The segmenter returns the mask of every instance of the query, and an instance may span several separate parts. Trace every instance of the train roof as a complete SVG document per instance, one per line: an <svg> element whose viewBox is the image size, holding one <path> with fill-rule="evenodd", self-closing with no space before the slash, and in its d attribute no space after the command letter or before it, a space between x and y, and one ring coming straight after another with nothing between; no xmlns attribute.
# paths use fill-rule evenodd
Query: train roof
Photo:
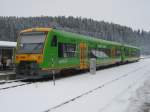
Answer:
<svg viewBox="0 0 150 112"><path fill-rule="evenodd" d="M47 32L53 29L51 28L31 28L23 30L19 33L30 32Z"/></svg>
<svg viewBox="0 0 150 112"><path fill-rule="evenodd" d="M81 39L81 38L88 41L88 40L91 41L103 43L108 44L120 46L124 46L129 48L140 49L140 48L130 45L122 43L111 41L101 39L94 37L87 36L79 34L68 32L61 30L53 29L53 32L55 30L56 31L66 36L66 35L70 37L75 37L79 39Z"/></svg>
<svg viewBox="0 0 150 112"><path fill-rule="evenodd" d="M54 32L55 30L58 34L61 33L59 34L64 35L71 38L71 37L74 38L75 37L77 39L83 39L88 41L99 42L103 43L115 45L114 44L116 45L121 46L123 45L117 42L114 42L101 39L94 37L87 36L79 34L68 32L61 30L53 29Z"/></svg>
<svg viewBox="0 0 150 112"><path fill-rule="evenodd" d="M12 48L16 47L17 43L16 42L6 41L0 41L0 47L12 47Z"/></svg>
<svg viewBox="0 0 150 112"><path fill-rule="evenodd" d="M137 47L131 45L123 44L123 46L136 49L141 49Z"/></svg>
<svg viewBox="0 0 150 112"><path fill-rule="evenodd" d="M133 46L117 42L105 40L94 37L87 36L75 33L63 31L64 30L60 30L53 28L31 28L23 30L22 29L21 33L28 32L39 32L39 31L43 32L56 31L56 32L62 34L60 35L64 35L67 36L71 38L71 37L75 38L74 37L77 39L83 39L89 41L99 42L107 44L115 45L119 46L123 46L131 48L140 49L137 47Z"/></svg>
<svg viewBox="0 0 150 112"><path fill-rule="evenodd" d="M60 30L53 28L31 28L23 30L19 33L30 32L43 32L56 31L57 33L61 33L61 35L64 35L70 37L76 37L76 39L82 39L91 41L100 42L111 44L113 44L121 46L122 44L116 42L108 41L101 39L95 38L97 37L92 37L79 34L70 32L65 32L67 31Z"/></svg>

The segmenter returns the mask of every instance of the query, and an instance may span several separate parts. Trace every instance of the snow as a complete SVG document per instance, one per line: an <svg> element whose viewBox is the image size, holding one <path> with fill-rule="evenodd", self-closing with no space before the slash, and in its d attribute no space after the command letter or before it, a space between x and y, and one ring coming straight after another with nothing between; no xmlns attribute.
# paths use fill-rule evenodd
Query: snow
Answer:
<svg viewBox="0 0 150 112"><path fill-rule="evenodd" d="M86 73L74 76L62 78L56 80L56 86L53 85L53 81L39 82L31 84L10 89L6 90L0 90L0 112L42 112L46 111L57 112L127 112L132 108L129 108L133 101L137 100L136 93L139 88L143 87L144 82L150 78L150 59L146 58L148 59L143 59L138 62L119 66L105 69L97 71L95 75L91 75L90 73ZM135 112L137 111L129 111L131 112Z"/></svg>
<svg viewBox="0 0 150 112"><path fill-rule="evenodd" d="M132 96L130 99L131 100L129 105L129 109L128 107L127 112L150 112L150 76L145 82L143 85L143 86L136 90L136 91Z"/></svg>

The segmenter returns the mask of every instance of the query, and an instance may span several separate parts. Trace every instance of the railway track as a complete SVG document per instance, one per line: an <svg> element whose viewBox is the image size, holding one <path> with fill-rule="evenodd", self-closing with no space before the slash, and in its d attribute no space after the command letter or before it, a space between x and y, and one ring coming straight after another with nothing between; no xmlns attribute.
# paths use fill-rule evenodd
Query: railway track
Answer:
<svg viewBox="0 0 150 112"><path fill-rule="evenodd" d="M141 69L146 67L148 65L144 65L144 66L139 67L129 72L124 74L121 76L109 81L104 83L104 84L99 85L99 86L88 91L77 96L63 102L48 109L42 112L51 112L51 111L63 106L74 101L78 100L80 98L85 96L98 90L104 88L104 87L113 83L130 75L131 75L131 73L139 72ZM145 73L143 74L148 74L149 72L149 71Z"/></svg>
<svg viewBox="0 0 150 112"><path fill-rule="evenodd" d="M117 78L105 83L104 84L99 86L100 87L94 88L94 89L87 92L78 96L77 97L77 98L70 99L72 100L70 101L76 100L74 99L80 98L80 97L90 93L100 88L104 87L104 86L109 84L122 78L127 76L131 73L135 72L145 67L147 65L139 67L138 68L134 70L129 72L129 73L123 75ZM0 87L0 91L9 89L18 87L31 84L36 82L25 82L25 83L10 85L12 86ZM0 86L3 85L12 83L19 82L23 81L28 80L27 78L25 79L21 79L17 80L7 81L0 82ZM65 102L64 102L65 104L67 103ZM46 110L45 112L47 112Z"/></svg>
<svg viewBox="0 0 150 112"><path fill-rule="evenodd" d="M34 82L26 82L28 83L18 84L11 86L0 88L0 91L8 89L17 87L27 85L32 83Z"/></svg>
<svg viewBox="0 0 150 112"><path fill-rule="evenodd" d="M10 86L2 87L0 87L0 90L0 91L9 89L18 87L31 84L36 82L24 82L26 83L16 84ZM26 78L24 79L23 79L8 81L0 82L0 86L3 85L7 84L16 83L14 82L19 82L24 81L29 79ZM127 76L130 72L129 73L128 73L124 75L122 75L122 76L110 81L111 82L107 82L107 83L111 83L113 81L119 80L121 78ZM142 67L144 66L140 67L138 67L138 68L132 71L131 72L134 72L145 67L146 66ZM94 89L94 90L98 90L97 89L102 87L107 84L103 84L105 85L101 85L101 86ZM89 93L89 92L88 91L88 93ZM82 96L82 95L81 94L81 96Z"/></svg>
<svg viewBox="0 0 150 112"><path fill-rule="evenodd" d="M138 83L140 82L135 81L131 84L124 90L116 96L107 104L101 109L100 108L99 112L102 112L110 106L113 102L114 101L120 96L124 94L131 89ZM148 75L150 73L150 69L149 71L147 71L141 75L143 76L139 77L141 78L145 75Z"/></svg>
<svg viewBox="0 0 150 112"><path fill-rule="evenodd" d="M0 91L3 90L4 90L17 87L27 85L35 82L25 82L27 83L12 85L14 86L1 87L3 88L0 87ZM15 82L19 82L24 81L29 79L26 78L24 79L14 80L8 81L4 81L0 82L0 86L6 84L15 83ZM133 70L133 72L139 69L140 69L140 67L135 70ZM142 58L145 59L147 58ZM117 79L118 79L118 78L117 77ZM119 77L119 79L120 79L120 78Z"/></svg>
<svg viewBox="0 0 150 112"><path fill-rule="evenodd" d="M40 81L41 82L49 80L50 79L35 79L26 78L22 79L9 81L5 81L1 83L0 83L0 91L9 89L18 87L27 85L35 83ZM7 84L13 84L9 86L4 86L6 85ZM16 84L17 81L19 83L20 81L20 84ZM2 86L3 86L5 87L1 87ZM23 81L24 81L24 82L23 83Z"/></svg>
<svg viewBox="0 0 150 112"><path fill-rule="evenodd" d="M33 79L27 78L23 78L25 79L20 79L16 80L6 81L0 82L0 89L0 91L4 90L18 87L22 86L27 85L38 82L38 79L37 81ZM18 82L20 84L15 84ZM12 85L9 85L10 83ZM1 86L5 86L3 87L1 87ZM7 83L8 85L6 85Z"/></svg>
<svg viewBox="0 0 150 112"><path fill-rule="evenodd" d="M34 82L22 82L20 81L26 81L28 79L18 79L18 80L4 81L0 83L0 86L4 86L5 87L0 87L0 91L8 89L17 87L27 85L32 83ZM21 82L20 83L21 84L16 84L17 82ZM7 86L8 85L5 84L12 84Z"/></svg>
<svg viewBox="0 0 150 112"><path fill-rule="evenodd" d="M23 81L28 79L17 79L19 80L14 80L2 81L1 80L0 85L11 83Z"/></svg>

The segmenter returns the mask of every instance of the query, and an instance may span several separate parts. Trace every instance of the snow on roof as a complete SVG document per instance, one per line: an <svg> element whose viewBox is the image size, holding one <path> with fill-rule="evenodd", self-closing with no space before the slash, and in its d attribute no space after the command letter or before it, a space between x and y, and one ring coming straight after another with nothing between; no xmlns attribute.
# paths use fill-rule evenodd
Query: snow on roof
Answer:
<svg viewBox="0 0 150 112"><path fill-rule="evenodd" d="M0 41L0 47L16 47L17 43L16 42L6 41Z"/></svg>

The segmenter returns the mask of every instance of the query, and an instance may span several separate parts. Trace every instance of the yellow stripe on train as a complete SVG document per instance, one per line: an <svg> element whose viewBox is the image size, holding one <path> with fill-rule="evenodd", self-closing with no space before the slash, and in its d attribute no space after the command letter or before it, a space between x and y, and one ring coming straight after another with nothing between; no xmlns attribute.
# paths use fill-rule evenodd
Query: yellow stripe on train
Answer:
<svg viewBox="0 0 150 112"><path fill-rule="evenodd" d="M41 63L43 61L43 57L42 54L17 54L16 57L16 63L20 63L22 61L36 61L37 63Z"/></svg>

